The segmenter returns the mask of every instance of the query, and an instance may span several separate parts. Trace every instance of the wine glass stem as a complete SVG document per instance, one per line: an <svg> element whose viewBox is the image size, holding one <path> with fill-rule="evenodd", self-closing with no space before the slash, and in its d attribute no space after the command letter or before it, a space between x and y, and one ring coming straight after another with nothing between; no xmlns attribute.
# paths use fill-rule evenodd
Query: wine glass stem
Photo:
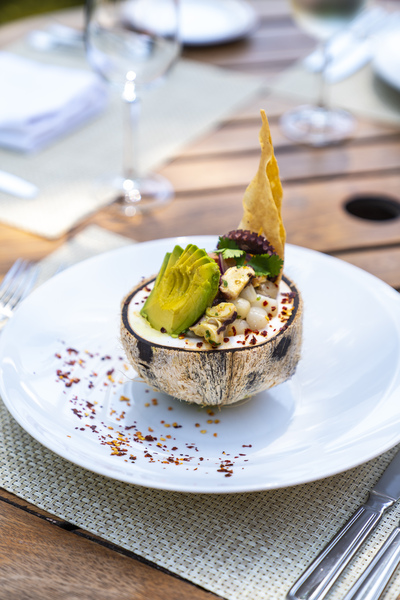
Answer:
<svg viewBox="0 0 400 600"><path fill-rule="evenodd" d="M125 179L132 181L136 179L138 175L138 169L137 160L138 154L137 150L138 128L140 113L140 101L136 93L136 87L134 82L127 77L122 97L124 104L123 133L124 142L123 155L123 175Z"/></svg>
<svg viewBox="0 0 400 600"><path fill-rule="evenodd" d="M327 42L322 42L321 47L322 59L322 66L319 73L319 85L317 105L322 108L327 109L327 88L325 75L330 60Z"/></svg>

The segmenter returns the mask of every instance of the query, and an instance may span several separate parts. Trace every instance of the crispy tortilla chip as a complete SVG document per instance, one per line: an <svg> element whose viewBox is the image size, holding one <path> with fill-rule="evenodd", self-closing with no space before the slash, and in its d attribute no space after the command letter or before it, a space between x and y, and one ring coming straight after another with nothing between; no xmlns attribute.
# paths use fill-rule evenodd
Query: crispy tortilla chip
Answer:
<svg viewBox="0 0 400 600"><path fill-rule="evenodd" d="M265 111L261 110L262 124L259 136L261 148L261 158L257 173L247 188L243 198L243 216L238 228L262 233L274 247L280 258L284 261L284 251L286 235L281 216L282 196L283 196L282 187L279 176L279 171L272 144L268 121Z"/></svg>

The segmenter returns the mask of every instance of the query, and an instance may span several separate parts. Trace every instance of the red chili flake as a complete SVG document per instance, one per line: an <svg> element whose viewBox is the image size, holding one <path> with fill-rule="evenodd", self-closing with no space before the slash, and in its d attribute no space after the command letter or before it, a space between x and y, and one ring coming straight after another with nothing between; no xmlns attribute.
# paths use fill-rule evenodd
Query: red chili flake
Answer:
<svg viewBox="0 0 400 600"><path fill-rule="evenodd" d="M112 375L113 374L115 369L114 368L110 369L110 370L106 372L106 374L108 377Z"/></svg>
<svg viewBox="0 0 400 600"><path fill-rule="evenodd" d="M178 447L174 447L176 446L172 447L172 451L174 451L178 450Z"/></svg>
<svg viewBox="0 0 400 600"><path fill-rule="evenodd" d="M111 358L111 356L107 355L103 356L101 359L102 361L106 360L110 360ZM92 354L91 356L93 356Z"/></svg>
<svg viewBox="0 0 400 600"><path fill-rule="evenodd" d="M78 351L76 349L72 348L68 348L66 351L71 355L72 354L78 354Z"/></svg>
<svg viewBox="0 0 400 600"><path fill-rule="evenodd" d="M57 354L56 352L55 357L60 359L61 357L61 356L58 352Z"/></svg>
<svg viewBox="0 0 400 600"><path fill-rule="evenodd" d="M68 378L70 374L70 370L69 372L62 372L61 368L56 371L57 376L62 379L64 378Z"/></svg>
<svg viewBox="0 0 400 600"><path fill-rule="evenodd" d="M148 435L145 436L145 440L150 442L155 441L156 441L157 438L155 438L152 436L148 434Z"/></svg>
<svg viewBox="0 0 400 600"><path fill-rule="evenodd" d="M244 334L245 332L245 336L248 336L251 332L252 334L252 330L248 328L246 328Z"/></svg>
<svg viewBox="0 0 400 600"><path fill-rule="evenodd" d="M251 448L253 446L250 444L248 445L242 445L242 447L245 447L243 448L247 447Z"/></svg>
<svg viewBox="0 0 400 600"><path fill-rule="evenodd" d="M263 303L263 306L267 306L268 305L268 301L264 300L266 301L263 301L262 305Z"/></svg>
<svg viewBox="0 0 400 600"><path fill-rule="evenodd" d="M271 308L271 311L275 311L276 309L275 305L274 307L273 305Z"/></svg>
<svg viewBox="0 0 400 600"><path fill-rule="evenodd" d="M167 330L163 327L160 329L161 334L162 333L166 333Z"/></svg>
<svg viewBox="0 0 400 600"><path fill-rule="evenodd" d="M71 366L75 365L76 361L77 360L72 360L70 361L66 361L66 363L65 364L69 366Z"/></svg>
<svg viewBox="0 0 400 600"><path fill-rule="evenodd" d="M201 348L203 346L203 342L199 342L195 345L199 348Z"/></svg>
<svg viewBox="0 0 400 600"><path fill-rule="evenodd" d="M229 342L229 338L224 338L224 343L228 343Z"/></svg>
<svg viewBox="0 0 400 600"><path fill-rule="evenodd" d="M256 345L257 341L255 337L256 336L253 336L250 341L249 344L252 345Z"/></svg>

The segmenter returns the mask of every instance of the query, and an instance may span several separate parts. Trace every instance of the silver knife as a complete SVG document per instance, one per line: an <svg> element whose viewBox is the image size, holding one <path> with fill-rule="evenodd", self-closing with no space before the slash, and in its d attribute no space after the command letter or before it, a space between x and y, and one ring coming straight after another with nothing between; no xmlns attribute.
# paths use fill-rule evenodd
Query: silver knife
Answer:
<svg viewBox="0 0 400 600"><path fill-rule="evenodd" d="M38 193L38 189L36 185L25 180L20 177L10 173L0 170L0 191L2 191L18 197L25 198L34 198Z"/></svg>
<svg viewBox="0 0 400 600"><path fill-rule="evenodd" d="M301 576L287 594L287 600L320 600L325 596L361 545L380 520L385 510L400 499L400 452L399 450L369 495L367 502L359 508L351 518Z"/></svg>

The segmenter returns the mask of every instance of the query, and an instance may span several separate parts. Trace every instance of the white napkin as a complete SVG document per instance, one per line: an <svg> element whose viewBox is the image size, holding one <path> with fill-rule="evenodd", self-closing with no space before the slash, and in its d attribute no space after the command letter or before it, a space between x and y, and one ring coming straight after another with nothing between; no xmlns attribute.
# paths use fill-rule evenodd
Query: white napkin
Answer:
<svg viewBox="0 0 400 600"><path fill-rule="evenodd" d="M7 52L0 52L0 146L27 152L40 149L58 137L70 132L104 109L107 101L107 93L105 85L93 72L38 63Z"/></svg>

